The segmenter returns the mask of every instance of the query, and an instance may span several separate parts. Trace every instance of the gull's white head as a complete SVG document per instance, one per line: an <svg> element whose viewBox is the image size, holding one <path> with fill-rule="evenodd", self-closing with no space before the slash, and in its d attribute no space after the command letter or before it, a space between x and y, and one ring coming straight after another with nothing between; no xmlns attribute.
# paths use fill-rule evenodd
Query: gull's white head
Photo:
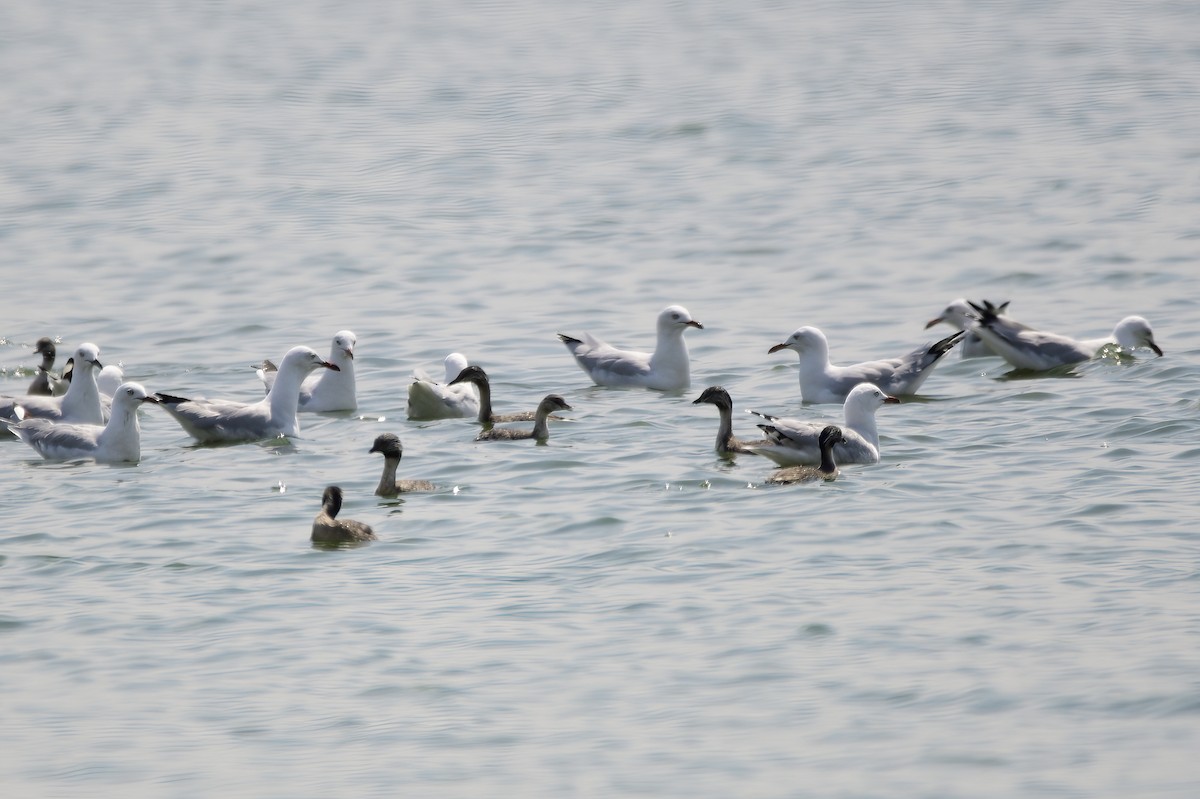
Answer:
<svg viewBox="0 0 1200 799"><path fill-rule="evenodd" d="M972 311L965 298L957 298L945 307L939 316L928 321L924 327L928 329L940 323L948 324L956 329L961 330L967 329L972 318Z"/></svg>
<svg viewBox="0 0 1200 799"><path fill-rule="evenodd" d="M345 359L354 360L354 350L357 340L355 334L348 330L342 330L335 334L331 346L330 361L337 361Z"/></svg>
<svg viewBox="0 0 1200 799"><path fill-rule="evenodd" d="M827 339L821 331L814 327L805 326L797 329L783 342L770 347L768 353L773 353L785 349L790 349L795 351L803 357L806 353L816 353L819 357L822 353L826 358L828 354Z"/></svg>
<svg viewBox="0 0 1200 799"><path fill-rule="evenodd" d="M1114 329L1113 336L1117 344L1123 348L1130 349L1136 349L1140 347L1148 347L1158 356L1162 356L1163 352L1156 342L1150 325L1145 318L1138 316L1130 316L1123 319Z"/></svg>
<svg viewBox="0 0 1200 799"><path fill-rule="evenodd" d="M689 327L703 329L703 325L692 317L685 307L677 305L673 305L661 310L657 320L657 326L660 333L675 331L682 331Z"/></svg>
<svg viewBox="0 0 1200 799"><path fill-rule="evenodd" d="M92 369L99 369L103 368L103 364L99 361L99 348L95 344L89 343L82 343L75 352L73 356L75 368Z"/></svg>
<svg viewBox="0 0 1200 799"><path fill-rule="evenodd" d="M863 382L857 385L848 393L844 405L848 409L868 410L873 412L884 404L897 404L901 401L895 397L886 394L873 384Z"/></svg>
<svg viewBox="0 0 1200 799"><path fill-rule="evenodd" d="M448 383L460 374L468 365L468 361L466 357L460 353L455 352L448 354L444 360L445 374L445 381Z"/></svg>
<svg viewBox="0 0 1200 799"><path fill-rule="evenodd" d="M283 358L280 365L280 371L287 369L298 369L306 373L322 367L337 371L341 371L338 366L322 358L317 352L306 346L297 346L288 351Z"/></svg>
<svg viewBox="0 0 1200 799"><path fill-rule="evenodd" d="M159 401L155 396L149 395L145 388L140 384L135 382L127 382L121 384L115 391L113 395L113 405L136 406L143 402L159 403Z"/></svg>

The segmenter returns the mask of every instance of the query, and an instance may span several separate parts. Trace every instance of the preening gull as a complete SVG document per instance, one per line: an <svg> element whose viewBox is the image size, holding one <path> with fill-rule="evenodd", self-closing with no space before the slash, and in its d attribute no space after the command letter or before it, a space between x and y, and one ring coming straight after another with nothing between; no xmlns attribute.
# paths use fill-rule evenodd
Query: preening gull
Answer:
<svg viewBox="0 0 1200 799"><path fill-rule="evenodd" d="M311 540L313 544L330 545L364 542L378 539L369 525L351 519L341 520L335 519L342 506L343 492L339 486L329 486L323 491L321 511L315 517L312 527Z"/></svg>
<svg viewBox="0 0 1200 799"><path fill-rule="evenodd" d="M975 320L975 315L968 301L962 297L954 300L937 316L926 323L925 330L941 323L947 324L957 330L964 331L965 334L958 347L961 359L994 356L998 355L971 329ZM1009 304L1008 300L995 307L997 314L1003 315Z"/></svg>
<svg viewBox="0 0 1200 799"><path fill-rule="evenodd" d="M414 382L408 386L407 417L414 420L430 420L448 418L468 418L478 416L480 408L479 390L470 382L450 384L469 365L466 357L455 351L444 358L445 378L443 383L436 382L420 371L414 372Z"/></svg>
<svg viewBox="0 0 1200 799"><path fill-rule="evenodd" d="M490 384L488 376L482 368L476 365L470 365L465 368L450 382L449 386L459 386L465 384L474 385L478 391L479 403L477 420L482 424L489 425L502 422L531 421L536 418L536 411L527 411L504 414L495 414L492 410Z"/></svg>
<svg viewBox="0 0 1200 799"><path fill-rule="evenodd" d="M102 408L100 395L97 385L96 372L103 367L99 360L99 349L95 344L83 343L73 354L75 374L65 394L58 396L26 395L19 397L0 397L0 417L16 422L26 418L42 418L64 423L103 425L106 418ZM19 414L17 410L18 406L22 409Z"/></svg>
<svg viewBox="0 0 1200 799"><path fill-rule="evenodd" d="M104 426L57 423L41 418L30 418L18 423L1 420L15 435L34 449L45 459L60 461L90 459L102 463L136 462L140 460L140 428L137 416L137 407L144 402L158 402L155 398L148 395L143 386L133 381L121 385L114 394L109 421Z"/></svg>
<svg viewBox="0 0 1200 799"><path fill-rule="evenodd" d="M535 413L535 423L532 430L508 428L492 428L484 430L477 436L476 440L510 440L535 439L540 443L545 441L549 438L548 417L554 411L572 409L561 396L554 394L549 394L539 404Z"/></svg>
<svg viewBox="0 0 1200 799"><path fill-rule="evenodd" d="M765 439L755 441L739 440L732 433L732 400L727 391L721 386L709 386L692 404L708 403L716 406L719 412L719 425L715 447L717 453L724 457L742 453L757 454L754 447L770 443Z"/></svg>
<svg viewBox="0 0 1200 799"><path fill-rule="evenodd" d="M863 382L871 383L888 394L899 395L914 394L940 360L964 334L960 331L931 345L917 349L902 357L860 363L848 366L835 366L830 363L827 339L821 331L813 327L800 327L787 340L770 348L769 354L789 348L799 355L799 379L802 401L812 403L826 403L843 402L852 388Z"/></svg>
<svg viewBox="0 0 1200 799"><path fill-rule="evenodd" d="M660 312L657 321L657 341L654 353L620 350L584 332L582 340L558 333L580 367L596 385L618 387L645 387L663 391L685 389L690 385L690 360L683 334L690 327L703 329L703 325L694 319L683 306L672 305Z"/></svg>
<svg viewBox="0 0 1200 799"><path fill-rule="evenodd" d="M1035 330L997 314L995 308L988 303L981 305L971 304L979 318L972 329L993 350L1016 368L1039 371L1090 360L1105 347L1114 343L1124 349L1132 350L1145 346L1161 357L1163 352L1156 342L1148 321L1141 316L1128 316L1118 323L1110 336L1088 340L1078 340L1062 335Z"/></svg>
<svg viewBox="0 0 1200 799"><path fill-rule="evenodd" d="M36 341L34 355L41 355L42 361L27 391L27 395L46 396L52 396L62 393L66 389L55 391L61 379L53 373L53 369L56 358L56 345L50 337L42 337Z"/></svg>
<svg viewBox="0 0 1200 799"><path fill-rule="evenodd" d="M802 465L786 467L776 470L765 481L772 484L791 484L819 480L832 481L838 476L838 472L834 450L836 445L842 441L842 432L838 427L830 425L822 429L819 435L820 462L818 466Z"/></svg>
<svg viewBox="0 0 1200 799"><path fill-rule="evenodd" d="M327 412L357 409L354 351L357 339L354 333L348 330L336 332L331 344L329 361L338 367L308 377L301 386L297 410L305 412ZM269 393L276 378L278 368L270 361L266 359L256 373Z"/></svg>
<svg viewBox="0 0 1200 799"><path fill-rule="evenodd" d="M393 433L384 433L376 437L368 453L380 452L384 457L384 465L382 475L375 494L379 496L391 497L403 492L430 491L436 489L433 483L423 480L396 480L396 471L402 457L403 449L400 439Z"/></svg>
<svg viewBox="0 0 1200 799"><path fill-rule="evenodd" d="M255 403L245 403L227 400L190 399L159 393L155 395L164 409L179 422L186 432L202 443L243 442L279 436L295 436L299 434L297 415L299 391L304 378L317 367L337 371L338 366L321 358L316 352L304 345L291 349L283 358L271 389L265 398Z"/></svg>
<svg viewBox="0 0 1200 799"><path fill-rule="evenodd" d="M874 385L863 382L850 391L843 406L842 441L837 444L836 455L838 463L877 463L879 459L879 439L875 416L876 410L883 405L899 403L897 398L886 394ZM820 462L819 436L826 423L776 417L751 411L771 422L759 425L770 443L755 448L756 452L782 465L816 464Z"/></svg>

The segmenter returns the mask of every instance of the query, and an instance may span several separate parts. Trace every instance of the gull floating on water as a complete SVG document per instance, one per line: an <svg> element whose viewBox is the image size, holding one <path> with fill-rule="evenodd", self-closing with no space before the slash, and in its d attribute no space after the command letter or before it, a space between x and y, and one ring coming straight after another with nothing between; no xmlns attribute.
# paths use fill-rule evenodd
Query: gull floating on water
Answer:
<svg viewBox="0 0 1200 799"><path fill-rule="evenodd" d="M88 459L103 463L136 462L140 460L140 428L137 416L137 407L144 402L157 402L139 383L129 382L121 385L114 394L109 421L104 426L55 423L45 418L30 418L18 423L1 420L15 435L34 449L45 459L60 461Z"/></svg>
<svg viewBox="0 0 1200 799"><path fill-rule="evenodd" d="M466 357L455 351L444 358L445 378L443 383L436 382L422 372L414 372L414 382L408 386L407 417L414 420L430 420L448 418L470 418L478 415L480 410L479 390L473 387L473 383L452 384L454 380L469 365Z"/></svg>
<svg viewBox="0 0 1200 799"><path fill-rule="evenodd" d="M757 454L755 447L771 443L765 439L754 441L736 439L732 432L732 400L727 391L721 386L709 386L692 404L708 403L716 406L719 412L719 425L715 447L717 453L724 457L742 453Z"/></svg>
<svg viewBox="0 0 1200 799"><path fill-rule="evenodd" d="M843 406L844 423L841 432L842 440L837 444L836 455L839 463L876 463L880 460L878 435L875 413L882 405L900 403L897 398L886 394L874 385L863 382L850 391ZM758 425L765 433L770 444L754 448L756 452L782 465L816 464L820 462L819 436L826 423L780 418L752 411L771 423Z"/></svg>
<svg viewBox="0 0 1200 799"><path fill-rule="evenodd" d="M928 329L940 323L948 324L955 329L966 332L958 348L962 358L988 357L998 355L971 329L975 320L975 315L968 301L962 297L952 301L939 316L928 321L924 328ZM996 313L1001 316L1010 304L1006 301L995 307Z"/></svg>
<svg viewBox="0 0 1200 799"><path fill-rule="evenodd" d="M357 409L354 351L357 339L354 333L348 330L336 332L331 344L329 362L338 367L309 377L303 383L299 393L298 410L305 412L327 412ZM269 394L278 373L277 367L269 360L265 360L256 372Z"/></svg>
<svg viewBox="0 0 1200 799"><path fill-rule="evenodd" d="M772 484L791 484L818 480L833 481L839 474L834 453L835 445L843 441L842 432L838 427L830 425L822 429L819 435L820 464L818 466L802 465L786 467L776 470L765 481Z"/></svg>
<svg viewBox="0 0 1200 799"><path fill-rule="evenodd" d="M120 386L125 383L123 367L115 364L104 365L97 375L97 386L103 402L106 397L111 402Z"/></svg>
<svg viewBox="0 0 1200 799"><path fill-rule="evenodd" d="M396 480L396 472L403 453L401 441L394 433L384 433L376 437L369 453L381 452L384 457L384 466L380 482L375 492L378 496L391 497L403 492L430 491L436 489L433 483L423 480Z"/></svg>
<svg viewBox="0 0 1200 799"><path fill-rule="evenodd" d="M539 404L535 413L535 423L532 430L508 428L492 428L484 430L475 439L479 441L490 440L512 440L535 439L540 443L545 441L549 438L548 419L552 411L572 409L561 396L554 394L549 394Z"/></svg>
<svg viewBox="0 0 1200 799"><path fill-rule="evenodd" d="M321 510L315 518L312 526L311 539L312 543L324 545L332 545L363 542L378 540L370 525L350 519L342 520L335 519L342 506L343 492L339 486L328 486L323 493Z"/></svg>
<svg viewBox="0 0 1200 799"><path fill-rule="evenodd" d="M42 337L36 342L33 354L42 356L42 363L37 367L37 372L27 391L27 395L46 396L52 396L65 392L65 387L59 389L61 379L53 373L53 369L56 358L56 347L54 341L48 337Z"/></svg>
<svg viewBox="0 0 1200 799"><path fill-rule="evenodd" d="M27 395L20 397L0 397L0 417L16 422L26 418L42 418L63 423L104 425L105 419L95 374L102 366L99 360L99 347L90 343L84 343L74 352L75 371L81 373L74 376L65 394L58 396ZM19 405L21 412L16 411Z"/></svg>
<svg viewBox="0 0 1200 799"><path fill-rule="evenodd" d="M1114 343L1124 349L1133 350L1145 346L1161 357L1163 352L1156 342L1150 325L1142 316L1129 316L1119 321L1110 336L1088 340L1078 340L1062 335L1035 330L996 313L997 309L987 303L981 306L971 303L979 318L972 329L994 351L1016 368L1040 371L1090 360L1104 348Z"/></svg>
<svg viewBox="0 0 1200 799"><path fill-rule="evenodd" d="M584 332L582 340L558 333L580 367L596 385L618 387L645 387L658 390L680 390L690 386L690 360L683 334L690 327L703 329L703 325L694 319L683 306L672 305L660 312L657 321L657 341L654 353L620 350Z"/></svg>
<svg viewBox="0 0 1200 799"><path fill-rule="evenodd" d="M186 432L202 443L245 442L280 436L297 436L299 432L297 413L300 388L305 376L315 369L322 367L336 371L338 366L321 358L316 352L304 345L291 349L283 358L271 389L265 398L255 403L245 403L227 400L190 399L161 393L155 395L164 409L179 422Z"/></svg>
<svg viewBox="0 0 1200 799"><path fill-rule="evenodd" d="M487 374L482 368L476 365L466 366L450 383L450 387L469 383L477 388L479 397L478 421L482 424L489 425L503 422L532 421L536 419L536 411L527 411L504 414L496 414L492 411L490 382Z"/></svg>
<svg viewBox="0 0 1200 799"><path fill-rule="evenodd" d="M835 366L830 363L827 339L819 329L805 326L798 329L784 342L771 347L767 352L772 353L789 348L799 355L799 379L802 401L812 403L842 403L852 388L863 382L871 383L888 394L899 395L914 394L940 360L964 334L960 331L931 345L919 348L902 357L860 363L848 366Z"/></svg>

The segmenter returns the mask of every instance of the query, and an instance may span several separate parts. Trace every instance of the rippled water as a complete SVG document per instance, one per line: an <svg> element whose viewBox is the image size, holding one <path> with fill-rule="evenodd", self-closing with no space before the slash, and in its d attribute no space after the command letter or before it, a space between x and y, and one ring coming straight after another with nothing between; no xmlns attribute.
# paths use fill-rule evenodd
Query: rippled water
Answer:
<svg viewBox="0 0 1200 799"><path fill-rule="evenodd" d="M940 797L1192 797L1200 783L1199 353L1200 11L1189 3L550 3L300 3L11 4L0 11L0 268L5 288L1 391L23 392L36 337L93 342L153 390L254 399L258 387L247 365L304 342L322 351L339 328L357 332L360 412L304 418L305 436L290 443L198 448L157 408L143 411L143 463L132 467L45 463L19 442L0 441L5 480L0 623L1 785L8 796L562 795ZM712 451L716 411L690 402L706 384L725 384L739 409L837 419L837 407L800 405L793 356L765 351L802 323L822 327L839 362L899 354L933 337L922 324L961 295L1011 300L1014 317L1074 335L1101 336L1129 312L1150 318L1166 357L1088 363L1063 376L1009 375L998 361L949 359L925 384L922 399L879 411L884 461L823 485L768 487L762 460L720 461ZM448 351L460 350L492 374L498 411L527 407L554 390L576 407L545 447L475 443L468 421L407 422L404 390L414 367L436 372ZM693 389L675 394L592 388L553 336L559 330L648 347L658 309L682 302L706 327L691 333ZM346 488L345 516L373 523L382 541L356 550L313 551L307 539L323 486ZM437 481L439 493L379 502L373 436L390 429L405 440L402 475Z"/></svg>

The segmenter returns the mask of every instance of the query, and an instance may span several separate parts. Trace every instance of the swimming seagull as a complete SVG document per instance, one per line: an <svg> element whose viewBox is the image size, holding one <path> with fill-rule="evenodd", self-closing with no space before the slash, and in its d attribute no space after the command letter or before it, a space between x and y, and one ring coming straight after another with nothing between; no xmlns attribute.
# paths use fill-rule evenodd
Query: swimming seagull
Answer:
<svg viewBox="0 0 1200 799"><path fill-rule="evenodd" d="M618 387L645 387L662 391L685 389L690 385L690 364L688 350L682 334L690 327L703 329L703 325L692 318L689 312L680 305L672 305L660 312L657 321L657 341L654 353L619 350L585 332L582 340L561 333L557 335L569 349L580 367L596 385Z"/></svg>
<svg viewBox="0 0 1200 799"><path fill-rule="evenodd" d="M802 400L811 403L826 403L843 402L852 388L862 382L872 383L888 394L899 395L914 394L940 360L964 334L960 331L931 345L919 348L902 357L860 363L848 366L835 366L830 363L827 339L819 329L805 326L796 330L782 343L772 346L767 352L772 353L789 348L799 355L799 378Z"/></svg>
<svg viewBox="0 0 1200 799"><path fill-rule="evenodd" d="M477 436L476 440L510 440L535 439L540 443L545 442L549 437L548 422L548 417L554 410L568 410L572 409L561 396L554 394L549 394L539 404L535 414L535 423L532 430L508 428L492 428L484 430Z"/></svg>
<svg viewBox="0 0 1200 799"><path fill-rule="evenodd" d="M835 445L842 441L842 432L838 427L830 425L822 429L819 436L820 462L819 466L803 465L791 466L778 469L767 478L766 482L773 484L791 484L818 480L833 481L839 474L834 453Z"/></svg>
<svg viewBox="0 0 1200 799"><path fill-rule="evenodd" d="M42 356L42 363L37 367L37 372L27 391L27 395L52 396L56 394L55 388L61 379L52 372L56 357L56 345L50 337L42 337L36 342L33 354Z"/></svg>
<svg viewBox="0 0 1200 799"><path fill-rule="evenodd" d="M1139 316L1128 316L1118 323L1109 337L1080 341L1066 336L1034 330L998 314L996 308L987 303L981 306L971 303L978 317L972 330L998 354L1016 368L1040 371L1090 360L1105 347L1114 343L1122 348L1132 350L1145 346L1161 358L1163 351L1155 342L1152 330L1147 320Z"/></svg>
<svg viewBox="0 0 1200 799"><path fill-rule="evenodd" d="M495 414L492 410L490 384L488 376L480 366L470 365L465 368L450 382L449 386L456 386L469 383L477 388L479 397L478 421L482 424L489 425L502 422L529 421L535 420L536 412L527 411L504 414Z"/></svg>
<svg viewBox="0 0 1200 799"><path fill-rule="evenodd" d="M24 418L42 418L64 423L104 425L105 419L96 380L96 373L102 366L99 360L99 347L90 343L83 343L73 354L75 375L65 394L58 396L27 395L19 397L0 397L0 417L16 422ZM16 410L18 406L22 409L20 413Z"/></svg>
<svg viewBox="0 0 1200 799"><path fill-rule="evenodd" d="M202 443L243 442L279 436L295 436L299 434L297 415L299 391L305 376L315 369L322 367L336 371L338 366L321 358L316 352L306 346L298 346L291 349L283 358L271 389L265 398L255 403L245 403L227 400L190 399L161 393L155 395L164 409L179 422L186 432Z"/></svg>
<svg viewBox="0 0 1200 799"><path fill-rule="evenodd" d="M107 397L111 401L121 384L125 382L123 369L120 365L110 364L104 366L97 375L97 384L103 403Z"/></svg>
<svg viewBox="0 0 1200 799"><path fill-rule="evenodd" d="M396 480L396 471L402 457L403 449L400 439L393 433L384 433L376 437L369 453L381 452L384 457L384 467L380 482L375 492L378 496L391 497L403 492L430 491L436 489L433 483L423 480Z"/></svg>
<svg viewBox="0 0 1200 799"><path fill-rule="evenodd" d="M876 410L886 404L900 403L897 398L886 394L874 385L863 383L851 390L843 406L844 423L841 431L842 441L837 444L836 452L838 463L876 463L880 460L878 434L875 416ZM819 422L780 418L751 411L771 423L758 425L765 433L769 443L755 448L755 452L765 456L781 465L816 464L820 462L819 435L825 424Z"/></svg>
<svg viewBox="0 0 1200 799"><path fill-rule="evenodd" d="M300 390L298 410L305 412L326 412L352 410L357 408L354 351L357 340L355 334L347 329L336 333L331 344L329 361L338 369L325 371L317 375L312 375L305 380ZM269 360L264 360L256 374L269 392L276 378L277 366Z"/></svg>
<svg viewBox="0 0 1200 799"><path fill-rule="evenodd" d="M341 520L335 519L342 506L343 492L339 486L329 486L323 491L321 511L315 517L312 527L311 540L313 544L330 545L364 542L378 540L370 525L350 519Z"/></svg>
<svg viewBox="0 0 1200 799"><path fill-rule="evenodd" d="M771 443L765 439L757 441L740 440L734 437L732 430L732 400L727 391L721 386L709 386L692 404L708 403L716 406L719 412L719 425L715 447L717 454L727 457L741 453L757 454L755 447Z"/></svg>
<svg viewBox="0 0 1200 799"><path fill-rule="evenodd" d="M450 353L444 360L445 374L444 384L436 382L420 371L414 371L414 382L408 386L407 417L414 420L428 420L448 418L467 418L477 416L480 408L479 391L470 383L449 384L468 366L467 359L461 353Z"/></svg>
<svg viewBox="0 0 1200 799"><path fill-rule="evenodd" d="M928 321L924 328L928 329L940 323L945 323L958 330L966 332L959 346L960 358L988 357L997 355L971 328L975 320L975 315L968 301L962 297L952 301L939 316ZM994 307L997 314L1002 315L1009 305L1008 301Z"/></svg>
<svg viewBox="0 0 1200 799"><path fill-rule="evenodd" d="M129 382L121 385L114 394L110 418L105 426L56 423L44 418L30 418L15 424L5 419L0 421L9 427L15 435L33 448L45 459L59 461L90 459L102 463L136 462L140 461L140 429L136 409L144 402L157 402L139 383Z"/></svg>

